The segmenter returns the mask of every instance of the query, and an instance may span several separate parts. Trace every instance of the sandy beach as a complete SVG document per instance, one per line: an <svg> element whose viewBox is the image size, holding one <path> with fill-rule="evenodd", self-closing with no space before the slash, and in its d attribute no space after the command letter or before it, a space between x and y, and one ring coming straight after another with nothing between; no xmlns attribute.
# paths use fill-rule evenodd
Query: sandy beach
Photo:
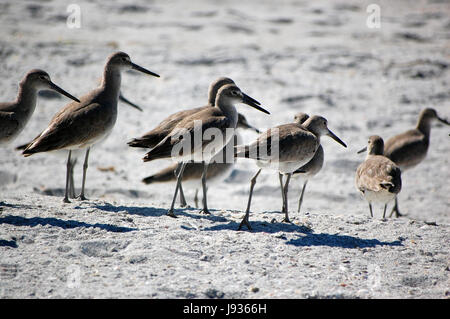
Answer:
<svg viewBox="0 0 450 319"><path fill-rule="evenodd" d="M0 298L403 298L450 298L450 159L449 126L433 123L427 158L415 168L402 174L402 189L398 199L403 217L382 220L383 206L374 205L374 219L369 216L368 205L355 188L355 171L366 155L357 153L374 133L386 139L414 127L421 109L432 106L441 116L450 120L450 4L446 1L227 1L219 4L211 1L77 1L80 12L79 28L73 26L67 2L51 1L3 1L0 5L1 102L15 98L19 81L27 71L36 67L47 71L54 82L78 97L97 86L107 56L118 50L128 53L134 62L161 75L160 79L130 71L123 74L121 90L125 97L144 108L142 113L120 102L117 122L108 139L92 148L86 184L87 200L63 204L67 152L42 153L26 158L13 148L27 142L46 128L52 116L70 101L66 97L46 92L40 93L34 115L17 139L0 149ZM167 216L175 185L171 183L145 185L140 180L173 163L163 160L145 163L141 160L146 151L128 147L127 142L153 128L170 113L207 104L208 85L219 76L227 76L271 112L269 116L239 103L236 107L260 131L292 120L297 111L326 116L329 128L348 145L346 149L327 137L321 139L326 161L318 175L308 182L301 213L296 209L303 181L295 177L288 192L291 224L283 223L278 175L275 171L263 170L254 191L250 220L254 230L236 231L246 208L251 178L258 169L252 160L239 159L228 177L209 186L208 202L212 215L202 215L193 200L196 185L185 184L188 208L175 207L176 220ZM379 28L368 27L368 5L378 4L381 18ZM75 175L77 193L81 186L83 153L79 152ZM258 135L250 131L239 131L245 143L254 140Z"/></svg>

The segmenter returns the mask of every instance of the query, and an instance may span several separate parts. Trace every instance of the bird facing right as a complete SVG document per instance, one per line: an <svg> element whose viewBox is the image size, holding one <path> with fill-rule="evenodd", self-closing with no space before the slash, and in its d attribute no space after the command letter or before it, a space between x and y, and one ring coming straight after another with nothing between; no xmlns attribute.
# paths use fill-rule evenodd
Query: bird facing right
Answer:
<svg viewBox="0 0 450 319"><path fill-rule="evenodd" d="M450 126L450 122L438 116L437 111L431 108L425 108L420 114L415 128L387 139L384 150L384 155L389 158L399 166L403 172L412 168L419 164L426 157L430 141L431 123L436 120ZM399 211L397 198L395 198L395 204L390 215L391 215L395 212L397 217L402 216Z"/></svg>
<svg viewBox="0 0 450 319"><path fill-rule="evenodd" d="M356 173L355 180L356 188L360 191L364 198L368 201L371 217L373 217L372 204L374 202L378 202L384 204L383 218L385 218L387 203L394 199L401 190L401 173L400 169L395 163L385 156L383 157L384 143L381 137L374 135L368 139L368 146L359 151L358 154L367 150L367 155L365 161L358 166Z"/></svg>

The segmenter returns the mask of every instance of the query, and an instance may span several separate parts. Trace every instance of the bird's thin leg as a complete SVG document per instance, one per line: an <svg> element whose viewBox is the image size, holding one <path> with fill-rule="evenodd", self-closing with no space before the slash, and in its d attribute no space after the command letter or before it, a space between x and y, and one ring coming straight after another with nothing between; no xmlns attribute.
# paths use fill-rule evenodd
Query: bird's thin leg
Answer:
<svg viewBox="0 0 450 319"><path fill-rule="evenodd" d="M182 186L182 183L180 183L180 188L179 186L180 194L180 206L182 207L186 207L188 206L185 198L184 193ZM179 167L177 165L177 169L174 170L174 174L176 178L178 173L177 171Z"/></svg>
<svg viewBox="0 0 450 319"><path fill-rule="evenodd" d="M86 151L85 158L83 166L83 172L82 187L81 192L78 198L81 200L87 200L87 198L85 196L85 188L86 174L88 167L88 160L90 151L90 147L88 147Z"/></svg>
<svg viewBox="0 0 450 319"><path fill-rule="evenodd" d="M177 181L175 190L171 206L167 214L168 216L173 217L177 217L174 213L174 207L176 200L178 192L178 190L181 184L182 177L186 164L187 163L181 162L180 162L177 169L178 171Z"/></svg>
<svg viewBox="0 0 450 319"><path fill-rule="evenodd" d="M298 205L298 213L300 213L302 203L303 199L304 192L307 184L308 180L305 180L299 200Z"/></svg>
<svg viewBox="0 0 450 319"><path fill-rule="evenodd" d="M203 208L201 212L204 214L208 214L209 215L210 213L207 206L207 191L206 180L207 174L208 164L203 161L203 168L202 179L203 201Z"/></svg>
<svg viewBox="0 0 450 319"><path fill-rule="evenodd" d="M242 220L238 228L239 231L244 226L242 225L246 225L249 230L253 230L252 229L249 222L249 214L252 196L254 186L256 182L256 180L261 171L261 169L258 170L258 171L251 180L250 191L247 207L244 218Z"/></svg>
<svg viewBox="0 0 450 319"><path fill-rule="evenodd" d="M290 223L291 221L289 220L288 211L288 192L289 182L292 175L290 172L288 175L287 173L286 181L284 187L284 194L285 206L284 204L285 210L285 218L281 221L283 222Z"/></svg>
<svg viewBox="0 0 450 319"><path fill-rule="evenodd" d="M182 186L182 182L180 185L180 207L186 207L188 206L186 200Z"/></svg>
<svg viewBox="0 0 450 319"><path fill-rule="evenodd" d="M370 202L369 202L370 216L373 217L373 215L372 206Z"/></svg>
<svg viewBox="0 0 450 319"><path fill-rule="evenodd" d="M395 211L395 215L397 218L403 216L400 212L398 206L398 200L396 195L395 199L395 203L393 208L389 216L389 217L393 217L392 216Z"/></svg>
<svg viewBox="0 0 450 319"><path fill-rule="evenodd" d="M194 201L195 203L195 207L198 208L198 189L196 189L195 192Z"/></svg>
<svg viewBox="0 0 450 319"><path fill-rule="evenodd" d="M66 179L65 198L64 196L63 202L66 203L70 203L69 198L69 189L70 177L71 159L71 150L69 150L67 162Z"/></svg>
<svg viewBox="0 0 450 319"><path fill-rule="evenodd" d="M74 158L72 162L71 160L70 174L70 178L69 189L70 198L76 198L74 180L74 168L76 164L77 160L77 158Z"/></svg>
<svg viewBox="0 0 450 319"><path fill-rule="evenodd" d="M387 206L387 204L385 204L383 214L383 219L385 219L386 210Z"/></svg>
<svg viewBox="0 0 450 319"><path fill-rule="evenodd" d="M279 175L279 179L281 192L282 198L282 210L280 211L285 212L285 204L284 191L283 180L283 176L280 172Z"/></svg>

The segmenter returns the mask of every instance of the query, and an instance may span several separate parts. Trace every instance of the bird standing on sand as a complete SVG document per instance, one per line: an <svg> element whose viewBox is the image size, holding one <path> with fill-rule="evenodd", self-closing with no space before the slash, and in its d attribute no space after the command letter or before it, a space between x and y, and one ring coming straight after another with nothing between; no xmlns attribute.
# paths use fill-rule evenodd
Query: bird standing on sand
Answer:
<svg viewBox="0 0 450 319"><path fill-rule="evenodd" d="M69 176L70 174L69 181L69 198L76 198L75 188L74 177L74 168L78 160L78 153L82 153L74 150L72 150L70 167ZM141 107L130 101L126 98L120 93L119 96L119 101L123 102L128 105L142 112L143 110ZM27 147L31 142L30 142L22 144L16 147L15 150L22 151L26 149ZM65 152L65 150L61 150L61 152ZM98 83L101 84L101 81Z"/></svg>
<svg viewBox="0 0 450 319"><path fill-rule="evenodd" d="M449 121L438 116L437 112L431 108L427 108L421 111L416 127L412 129L388 139L384 147L384 155L398 165L403 172L412 168L419 164L426 157L430 141L430 134L432 122L437 120L447 125L450 125ZM390 217L395 211L396 217L402 216L399 211L398 206L398 201L396 196L395 200L395 204L391 212Z"/></svg>
<svg viewBox="0 0 450 319"><path fill-rule="evenodd" d="M208 166L208 169L206 178L209 184L214 181L223 180L231 171L234 165L235 161L231 162L227 162L224 155L229 146L228 144L232 142L233 146L239 145L242 143L241 138L237 131L233 139L229 141L222 151L215 155ZM143 179L142 181L146 184L166 182L176 182L176 174L177 162L171 165L154 174ZM194 183L196 187L201 180L201 176L203 171L203 164L201 163L190 162L186 166L183 175L182 183ZM237 128L249 129L253 130L257 133L260 133L260 131L248 123L244 115L238 112L238 119ZM187 205L183 190L180 184L180 203L181 207L186 207ZM194 200L196 207L198 206L198 188L196 188Z"/></svg>
<svg viewBox="0 0 450 319"><path fill-rule="evenodd" d="M206 196L206 186L207 166L216 153L220 152L234 135L234 130L237 125L238 116L234 104L242 102L270 115L270 113L261 107L258 102L244 93L234 84L228 84L219 88L215 101L215 107L203 107L198 111L183 118L173 127L163 140L147 153L143 159L145 162L154 160L171 158L179 163L177 171L178 171L177 182L171 206L168 212L168 216L176 217L173 212L174 206L181 181L186 164L191 161L200 162L204 165L202 176L203 202L203 213L209 214Z"/></svg>
<svg viewBox="0 0 450 319"><path fill-rule="evenodd" d="M359 151L358 154L367 150L367 155L365 161L358 166L356 173L355 180L356 188L360 191L364 198L368 201L371 217L373 217L372 204L374 202L379 202L384 204L383 220L385 217L387 203L394 199L401 190L401 170L395 163L385 156L383 154L384 144L381 137L374 135L369 138L368 142L368 146Z"/></svg>
<svg viewBox="0 0 450 319"><path fill-rule="evenodd" d="M324 162L324 151L322 145L320 145L312 159L307 163L295 171L293 172L292 176L301 176L304 180L304 181L300 197L298 203L298 213L300 213L301 207L306 186L309 180L313 177L322 169ZM295 115L294 122L302 124L310 117L305 113L301 112ZM286 189L289 186L285 185Z"/></svg>
<svg viewBox="0 0 450 319"><path fill-rule="evenodd" d="M26 74L19 84L19 90L15 101L0 103L0 145L7 144L16 138L24 128L29 120L35 109L36 105L38 91L46 89L53 90L68 97L74 101L79 102L77 98L68 93L52 82L47 72L37 69L33 69Z"/></svg>
<svg viewBox="0 0 450 319"><path fill-rule="evenodd" d="M162 121L153 129L138 138L134 138L127 144L131 147L146 148L153 148L167 136L182 119L208 107L214 107L218 90L225 85L230 84L235 84L232 79L225 77L220 77L211 83L208 90L208 101L207 105L200 107L179 111L170 115ZM180 183L179 187L182 206L186 205L182 184ZM175 167L174 175L179 175ZM205 195L207 191L204 188L203 192ZM176 167L179 167L176 163ZM201 166L202 170L203 166Z"/></svg>
<svg viewBox="0 0 450 319"><path fill-rule="evenodd" d="M318 116L312 116L303 123L302 125L296 122L282 125L272 128L262 134L251 144L243 146L237 146L235 156L238 157L254 159L260 168L251 180L250 192L246 211L238 229L239 231L244 224L251 230L249 222L249 215L252 195L254 186L257 178L263 168L270 168L278 171L282 192L284 216L283 222L290 222L288 215L288 209L287 192L290 178L293 172L310 161L314 156L320 145L320 136L327 135L345 147L347 146L332 132L327 128L327 121L324 117ZM286 183L283 187L283 175L286 175Z"/></svg>
<svg viewBox="0 0 450 319"><path fill-rule="evenodd" d="M154 76L159 77L160 76L133 63L128 55L123 52L116 52L108 57L104 70L102 82L100 86L83 96L80 103L71 103L67 105L53 117L48 127L38 136L31 142L23 152L24 156L29 156L35 153L53 151L63 149L68 150L68 154L66 180L66 188L64 202L69 202L68 194L71 165L71 150L86 149L86 153L83 168L83 176L81 192L79 198L85 201L85 185L86 173L88 166L88 159L91 146L105 139L110 133L117 119L117 107L121 81L121 72L129 69L133 69Z"/></svg>

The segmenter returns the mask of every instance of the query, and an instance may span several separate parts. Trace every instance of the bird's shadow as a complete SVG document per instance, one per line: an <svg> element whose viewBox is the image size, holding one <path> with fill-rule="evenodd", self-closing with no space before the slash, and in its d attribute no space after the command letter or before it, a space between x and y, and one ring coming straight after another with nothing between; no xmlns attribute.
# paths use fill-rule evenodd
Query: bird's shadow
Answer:
<svg viewBox="0 0 450 319"><path fill-rule="evenodd" d="M0 239L0 247L6 247L17 248L18 246L15 240L9 240L11 241Z"/></svg>
<svg viewBox="0 0 450 319"><path fill-rule="evenodd" d="M116 206L107 204L103 204L99 205L94 203L91 207L108 212L112 212L115 213L124 211L131 215L137 215L147 217L160 217L167 216L168 209L166 208L147 207L129 206ZM214 210L210 210L212 214L208 215L199 213L200 209L189 207L174 210L174 214L178 217L186 217L196 219L208 219L215 222L222 222L228 220L225 218L220 216L214 215ZM83 209L87 207L75 207L75 209ZM189 213L191 212L199 212L197 213Z"/></svg>
<svg viewBox="0 0 450 319"><path fill-rule="evenodd" d="M403 246L402 240L388 241L381 241L377 239L365 239L357 237L346 235L333 234L321 233L310 233L303 236L298 236L298 238L288 240L286 243L288 245L293 245L299 247L324 246L332 247L351 248L373 248L377 246Z"/></svg>
<svg viewBox="0 0 450 319"><path fill-rule="evenodd" d="M56 218L47 218L37 217L27 218L19 216L8 215L4 217L0 217L0 224L8 224L18 226L23 226L34 227L38 225L44 226L48 225L65 229L82 228L99 228L111 232L126 232L138 230L136 228L132 228L99 223L92 224L78 221L74 220L64 220Z"/></svg>
<svg viewBox="0 0 450 319"><path fill-rule="evenodd" d="M378 246L402 246L402 240L389 241L381 241L377 239L367 239L346 235L320 233L316 233L310 228L306 226L290 223L274 222L276 223L262 222L252 222L251 225L252 229L248 230L245 224L240 231L245 231L255 233L261 232L264 233L281 233L279 238L285 240L287 245L291 245L299 247L324 246L346 248L372 248ZM203 231L216 231L231 230L238 231L239 223L232 221L228 222L230 223L217 225L203 229ZM297 238L291 239L288 240L282 233L297 233Z"/></svg>

